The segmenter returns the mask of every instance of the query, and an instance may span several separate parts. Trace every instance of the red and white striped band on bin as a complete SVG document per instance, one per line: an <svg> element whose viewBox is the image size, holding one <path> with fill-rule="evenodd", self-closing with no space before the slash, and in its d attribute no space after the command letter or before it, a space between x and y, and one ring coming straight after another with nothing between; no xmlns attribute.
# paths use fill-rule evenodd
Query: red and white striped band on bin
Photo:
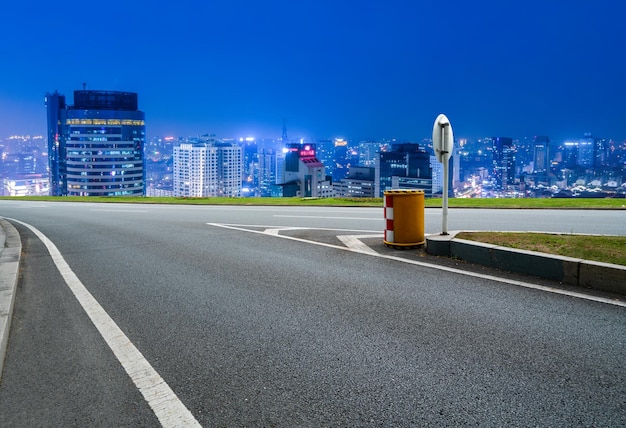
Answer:
<svg viewBox="0 0 626 428"><path fill-rule="evenodd" d="M394 243L394 223L393 200L393 195L384 195L384 207L385 221L384 242Z"/></svg>

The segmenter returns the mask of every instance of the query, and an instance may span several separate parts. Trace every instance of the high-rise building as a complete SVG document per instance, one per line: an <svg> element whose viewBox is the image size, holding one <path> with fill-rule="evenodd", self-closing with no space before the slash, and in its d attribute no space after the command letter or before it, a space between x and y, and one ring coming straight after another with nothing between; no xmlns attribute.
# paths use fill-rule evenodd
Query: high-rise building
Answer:
<svg viewBox="0 0 626 428"><path fill-rule="evenodd" d="M243 170L243 186L249 193L253 193L259 188L259 153L258 155L259 148L256 139L252 137L247 137L246 139L240 137L239 144L242 148L242 152L243 160L242 164Z"/></svg>
<svg viewBox="0 0 626 428"><path fill-rule="evenodd" d="M515 147L511 138L503 137L495 137L492 139L493 143L493 169L494 185L497 190L502 190L506 188L506 186L515 184Z"/></svg>
<svg viewBox="0 0 626 428"><path fill-rule="evenodd" d="M56 91L52 94L47 94L45 98L45 102L47 109L48 149L48 156L50 188L50 195L55 196L62 196L67 195L65 157L65 142L67 138L66 123L66 104L65 97Z"/></svg>
<svg viewBox="0 0 626 428"><path fill-rule="evenodd" d="M192 143L183 143L174 147L173 163L174 171L174 196L181 197L210 197L214 196L237 197L241 196L242 182L242 148L237 144L220 141L213 138L201 139Z"/></svg>
<svg viewBox="0 0 626 428"><path fill-rule="evenodd" d="M575 140L571 140L569 141L565 141L560 148L562 152L561 157L561 161L564 167L569 168L575 168L578 163L578 153L579 141Z"/></svg>
<svg viewBox="0 0 626 428"><path fill-rule="evenodd" d="M550 168L549 147L550 139L546 136L535 136L533 144L533 172L538 173L547 173Z"/></svg>
<svg viewBox="0 0 626 428"><path fill-rule="evenodd" d="M601 138L595 138L594 143L594 168L600 168L608 166L608 161L607 163L608 158L607 153L608 143L607 139Z"/></svg>
<svg viewBox="0 0 626 428"><path fill-rule="evenodd" d="M347 177L337 182L333 182L333 192L336 197L374 197L374 193L375 167L357 167L351 166L348 171Z"/></svg>
<svg viewBox="0 0 626 428"><path fill-rule="evenodd" d="M336 138L334 141L334 153L332 171L332 176L333 182L339 181L347 176L350 165L349 152L348 142L344 139L340 138Z"/></svg>
<svg viewBox="0 0 626 428"><path fill-rule="evenodd" d="M375 167L376 160L377 154L381 148L381 143L374 141L365 140L360 142L358 146L358 162L360 166Z"/></svg>
<svg viewBox="0 0 626 428"><path fill-rule="evenodd" d="M190 144L181 144L173 148L173 168L174 196L179 197L198 197L215 196L210 194L211 190L215 190L217 186L217 151L213 148L209 148L205 145L196 145Z"/></svg>
<svg viewBox="0 0 626 428"><path fill-rule="evenodd" d="M318 139L316 142L316 158L325 165L327 169L328 175L333 175L333 170L335 162L335 141L332 139Z"/></svg>
<svg viewBox="0 0 626 428"><path fill-rule="evenodd" d="M320 197L324 198L333 196L332 185L325 173L325 165L317 159L315 144L297 144L291 143L286 146L284 160L282 164L282 176L281 185L283 188L283 196L288 197L294 196L307 197Z"/></svg>
<svg viewBox="0 0 626 428"><path fill-rule="evenodd" d="M579 140L578 146L578 150L577 161L579 166L586 168L593 168L594 164L594 140L592 137L591 133L585 133L583 138Z"/></svg>
<svg viewBox="0 0 626 428"><path fill-rule="evenodd" d="M259 190L260 196L265 197L273 196L275 191L277 188L276 184L277 174L277 158L275 149L271 148L261 148L258 153L259 167Z"/></svg>
<svg viewBox="0 0 626 428"><path fill-rule="evenodd" d="M420 148L418 144L406 143L408 144L393 144L390 151L382 151L379 153L375 176L376 186L375 195L381 198L386 190L405 188L417 188L418 185L427 188L432 187L432 174L430 154L426 151Z"/></svg>
<svg viewBox="0 0 626 428"><path fill-rule="evenodd" d="M243 158L242 149L239 145L231 143L218 141L214 143L218 153L218 195L226 197L240 197L242 190L242 170Z"/></svg>
<svg viewBox="0 0 626 428"><path fill-rule="evenodd" d="M57 92L46 95L50 184L50 195L57 196L140 196L145 195L145 168L144 155L145 133L145 113L138 110L137 94L128 92L89 90L76 90L74 94L74 105L66 105L65 96Z"/></svg>

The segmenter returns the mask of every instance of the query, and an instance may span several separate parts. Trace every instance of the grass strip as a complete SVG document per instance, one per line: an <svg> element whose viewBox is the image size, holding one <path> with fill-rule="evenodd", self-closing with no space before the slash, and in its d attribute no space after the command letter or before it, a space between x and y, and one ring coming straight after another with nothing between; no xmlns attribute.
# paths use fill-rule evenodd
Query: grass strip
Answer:
<svg viewBox="0 0 626 428"><path fill-rule="evenodd" d="M25 196L23 197L0 197L0 200L75 202L132 203L157 204L210 205L267 206L308 206L383 207L383 198L302 198L298 197L284 198L280 197L260 198L236 198L214 197L203 198L147 197L64 197L38 196ZM448 204L450 208L542 209L621 209L626 210L626 199L622 198L524 198L516 199L494 198L450 198ZM425 198L425 208L437 208L442 206L442 198Z"/></svg>
<svg viewBox="0 0 626 428"><path fill-rule="evenodd" d="M526 233L510 232L462 232L456 235L457 238L514 248L577 258L621 265L626 265L626 236L609 236L541 233L530 232Z"/></svg>

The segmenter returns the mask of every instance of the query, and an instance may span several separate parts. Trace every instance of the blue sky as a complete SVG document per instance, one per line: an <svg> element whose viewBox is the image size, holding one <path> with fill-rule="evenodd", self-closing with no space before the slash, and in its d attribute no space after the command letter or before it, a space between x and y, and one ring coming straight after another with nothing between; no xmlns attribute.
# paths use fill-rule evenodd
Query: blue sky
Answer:
<svg viewBox="0 0 626 428"><path fill-rule="evenodd" d="M549 135L553 140L579 137L584 133L621 140L626 139L626 2L602 0L453 1L389 0L384 1L320 0L263 1L221 0L162 2L124 0L45 2L24 0L3 5L0 28L0 135L46 132L44 94L57 90L68 97L85 82L88 88L138 92L140 109L146 112L148 136L163 135L181 136L214 133L222 137L279 137L285 117L290 137L321 138L331 137L420 139L429 136L437 114L446 113L457 137Z"/></svg>

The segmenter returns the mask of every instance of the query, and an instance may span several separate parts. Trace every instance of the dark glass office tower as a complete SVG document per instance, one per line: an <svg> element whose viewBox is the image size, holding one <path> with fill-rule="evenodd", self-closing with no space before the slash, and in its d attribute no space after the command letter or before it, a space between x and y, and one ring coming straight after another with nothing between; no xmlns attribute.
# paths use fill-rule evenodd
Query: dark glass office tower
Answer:
<svg viewBox="0 0 626 428"><path fill-rule="evenodd" d="M48 150L50 191L50 195L55 196L61 196L66 194L67 190L65 179L65 113L66 109L65 96L55 91L53 94L47 94L45 100L47 108Z"/></svg>
<svg viewBox="0 0 626 428"><path fill-rule="evenodd" d="M46 102L48 113L48 138L50 181L50 194L57 196L141 196L145 194L145 166L144 155L145 133L145 113L138 110L137 94L128 92L87 90L74 91L74 105L66 105L64 96L57 93L46 95Z"/></svg>
<svg viewBox="0 0 626 428"><path fill-rule="evenodd" d="M432 180L432 169L430 165L430 154L424 150L417 144L409 143L403 144L393 144L390 152L379 152L378 178L379 182L379 192L378 197L383 196L385 191L393 189L393 177L423 179Z"/></svg>
<svg viewBox="0 0 626 428"><path fill-rule="evenodd" d="M516 151L512 138L502 137L493 137L493 176L495 180L495 186L497 190L501 190L505 189L507 185L511 185L515 184L515 157Z"/></svg>
<svg viewBox="0 0 626 428"><path fill-rule="evenodd" d="M549 172L550 168L549 147L550 141L547 136L535 136L533 144L533 172L538 173L545 173Z"/></svg>

